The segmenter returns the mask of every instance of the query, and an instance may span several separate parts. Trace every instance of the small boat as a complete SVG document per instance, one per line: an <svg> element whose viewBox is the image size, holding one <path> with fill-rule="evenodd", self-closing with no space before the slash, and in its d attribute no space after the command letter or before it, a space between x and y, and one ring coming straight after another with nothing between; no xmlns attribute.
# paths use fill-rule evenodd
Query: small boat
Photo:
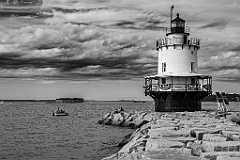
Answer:
<svg viewBox="0 0 240 160"><path fill-rule="evenodd" d="M58 108L57 111L56 111L51 115L56 116L69 116L69 112L68 114L65 110L61 109Z"/></svg>

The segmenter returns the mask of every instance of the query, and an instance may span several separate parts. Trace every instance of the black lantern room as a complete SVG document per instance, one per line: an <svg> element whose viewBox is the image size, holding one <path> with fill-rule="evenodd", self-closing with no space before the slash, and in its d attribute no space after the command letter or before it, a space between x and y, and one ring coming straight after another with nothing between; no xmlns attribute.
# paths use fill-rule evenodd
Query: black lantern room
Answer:
<svg viewBox="0 0 240 160"><path fill-rule="evenodd" d="M175 19L171 20L170 29L169 27L167 34L166 33L167 37L169 34L179 34L177 33L189 35L188 29L187 31L185 25L185 20L184 20L179 17L179 13L177 13L177 17Z"/></svg>

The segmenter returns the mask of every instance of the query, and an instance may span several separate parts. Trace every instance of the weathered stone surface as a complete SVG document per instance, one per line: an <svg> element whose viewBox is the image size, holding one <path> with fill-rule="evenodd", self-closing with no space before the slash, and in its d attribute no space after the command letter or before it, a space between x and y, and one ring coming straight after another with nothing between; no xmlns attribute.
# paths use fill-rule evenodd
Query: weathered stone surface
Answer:
<svg viewBox="0 0 240 160"><path fill-rule="evenodd" d="M198 140L202 140L204 134L216 134L220 133L220 130L212 130L204 128L194 128L190 131L190 135L197 138Z"/></svg>
<svg viewBox="0 0 240 160"><path fill-rule="evenodd" d="M202 140L205 141L210 141L223 142L227 140L227 137L225 137L221 134L204 134Z"/></svg>
<svg viewBox="0 0 240 160"><path fill-rule="evenodd" d="M189 149L184 148L180 149L169 149L165 148L158 151L150 152L146 152L141 156L144 158L140 160L160 160L164 159L169 160L200 160L200 157L192 156L191 154L191 150Z"/></svg>
<svg viewBox="0 0 240 160"><path fill-rule="evenodd" d="M178 141L184 143L186 146L188 142L193 142L197 139L193 137L168 137L170 138L166 138L166 140Z"/></svg>
<svg viewBox="0 0 240 160"><path fill-rule="evenodd" d="M221 155L219 156L218 156L216 160L240 160L240 157L232 157L225 155Z"/></svg>
<svg viewBox="0 0 240 160"><path fill-rule="evenodd" d="M119 141L118 147L122 147L126 144L131 140L131 135L133 134L129 134L125 136L124 137L120 142Z"/></svg>
<svg viewBox="0 0 240 160"><path fill-rule="evenodd" d="M191 149L191 154L195 156L200 156L203 150L201 143L201 141L197 141L197 140L193 142L189 142L186 144L186 148Z"/></svg>
<svg viewBox="0 0 240 160"><path fill-rule="evenodd" d="M173 148L177 149L182 148L186 145L185 144L181 142L168 140L162 139L149 139L146 144L146 146L145 150L148 151L159 151L160 149L167 148Z"/></svg>
<svg viewBox="0 0 240 160"><path fill-rule="evenodd" d="M114 125L120 125L124 120L124 118L121 113L117 113L119 114L112 114L111 124Z"/></svg>
<svg viewBox="0 0 240 160"><path fill-rule="evenodd" d="M240 135L230 135L228 138L228 140L233 141L240 141Z"/></svg>
<svg viewBox="0 0 240 160"><path fill-rule="evenodd" d="M130 142L129 142L125 145L123 147L118 153L130 153L134 151L135 152L138 148L138 146L145 145L145 143L144 143L142 138L140 137L142 136L136 136L138 137L133 137Z"/></svg>
<svg viewBox="0 0 240 160"><path fill-rule="evenodd" d="M228 117L227 118L228 120L235 123L240 124L240 114L238 113L233 113Z"/></svg>
<svg viewBox="0 0 240 160"><path fill-rule="evenodd" d="M162 159L173 160L177 159L183 160L187 159L190 160L194 159L199 160L233 160L240 159L240 127L236 123L220 117L215 118L215 114L210 112L179 112L175 113L143 113L123 114L124 120L121 124L122 125L128 121L132 123L133 122L139 121L133 125L142 124L139 122L147 118L148 122L151 118L150 122L135 130L135 131L130 137L128 143L124 145L122 149L117 154L113 155L111 160L153 160ZM105 118L107 123L111 122L112 115L106 115Z"/></svg>
<svg viewBox="0 0 240 160"><path fill-rule="evenodd" d="M157 120L150 125L152 125L152 129L166 127L176 126L176 123L178 122L172 121L168 122L170 121L165 121L161 119L162 120Z"/></svg>
<svg viewBox="0 0 240 160"><path fill-rule="evenodd" d="M177 130L177 127L162 127L164 128L151 129L149 132L149 136L152 138L158 138L163 137L167 138L182 137L188 137L190 136L189 131L190 130L186 129Z"/></svg>
<svg viewBox="0 0 240 160"><path fill-rule="evenodd" d="M236 157L240 159L240 152L204 152L206 153L202 153L201 156L202 158L206 158L210 160L215 160L219 157L221 156L228 157Z"/></svg>
<svg viewBox="0 0 240 160"><path fill-rule="evenodd" d="M111 125L122 126L127 127L138 128L147 123L148 123L153 120L153 115L151 114L147 114L146 112L138 113L140 112L128 113L122 111L120 112L109 113L104 116L103 116L102 120L99 120L98 123L100 124Z"/></svg>
<svg viewBox="0 0 240 160"><path fill-rule="evenodd" d="M240 135L240 132L232 131L228 130L225 130L221 131L221 134L227 137L229 137L231 135Z"/></svg>
<svg viewBox="0 0 240 160"><path fill-rule="evenodd" d="M212 142L204 141L202 142L203 150L206 152L227 152L240 151L240 141L233 141L217 142Z"/></svg>
<svg viewBox="0 0 240 160"><path fill-rule="evenodd" d="M232 131L222 131L222 135L228 138L227 139L227 140L232 141L240 141L240 132Z"/></svg>

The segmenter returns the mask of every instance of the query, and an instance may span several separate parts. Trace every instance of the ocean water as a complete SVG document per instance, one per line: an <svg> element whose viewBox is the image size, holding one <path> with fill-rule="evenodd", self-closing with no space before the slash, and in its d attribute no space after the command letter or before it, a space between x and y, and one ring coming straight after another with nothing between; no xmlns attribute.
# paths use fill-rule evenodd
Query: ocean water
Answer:
<svg viewBox="0 0 240 160"><path fill-rule="evenodd" d="M0 160L66 160L70 159L89 160L98 160L104 157L109 156L120 149L116 146L124 136L134 131L133 129L111 126L101 125L96 122L103 117L106 113L114 111L116 108L123 107L127 112L134 111L149 111L153 106L153 102L143 103L119 102L99 102L71 104L43 103L24 103L5 103L0 106ZM63 108L70 113L70 116L58 117L52 116L52 114L58 107Z"/></svg>

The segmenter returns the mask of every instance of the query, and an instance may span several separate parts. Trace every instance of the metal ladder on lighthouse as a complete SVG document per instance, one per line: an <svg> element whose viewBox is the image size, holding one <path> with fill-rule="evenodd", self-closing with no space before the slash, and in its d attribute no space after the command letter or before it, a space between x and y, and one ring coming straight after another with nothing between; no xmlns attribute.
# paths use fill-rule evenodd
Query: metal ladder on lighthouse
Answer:
<svg viewBox="0 0 240 160"><path fill-rule="evenodd" d="M222 115L227 115L229 110L229 102L225 92L216 92L216 98L218 103L218 107L217 112Z"/></svg>

